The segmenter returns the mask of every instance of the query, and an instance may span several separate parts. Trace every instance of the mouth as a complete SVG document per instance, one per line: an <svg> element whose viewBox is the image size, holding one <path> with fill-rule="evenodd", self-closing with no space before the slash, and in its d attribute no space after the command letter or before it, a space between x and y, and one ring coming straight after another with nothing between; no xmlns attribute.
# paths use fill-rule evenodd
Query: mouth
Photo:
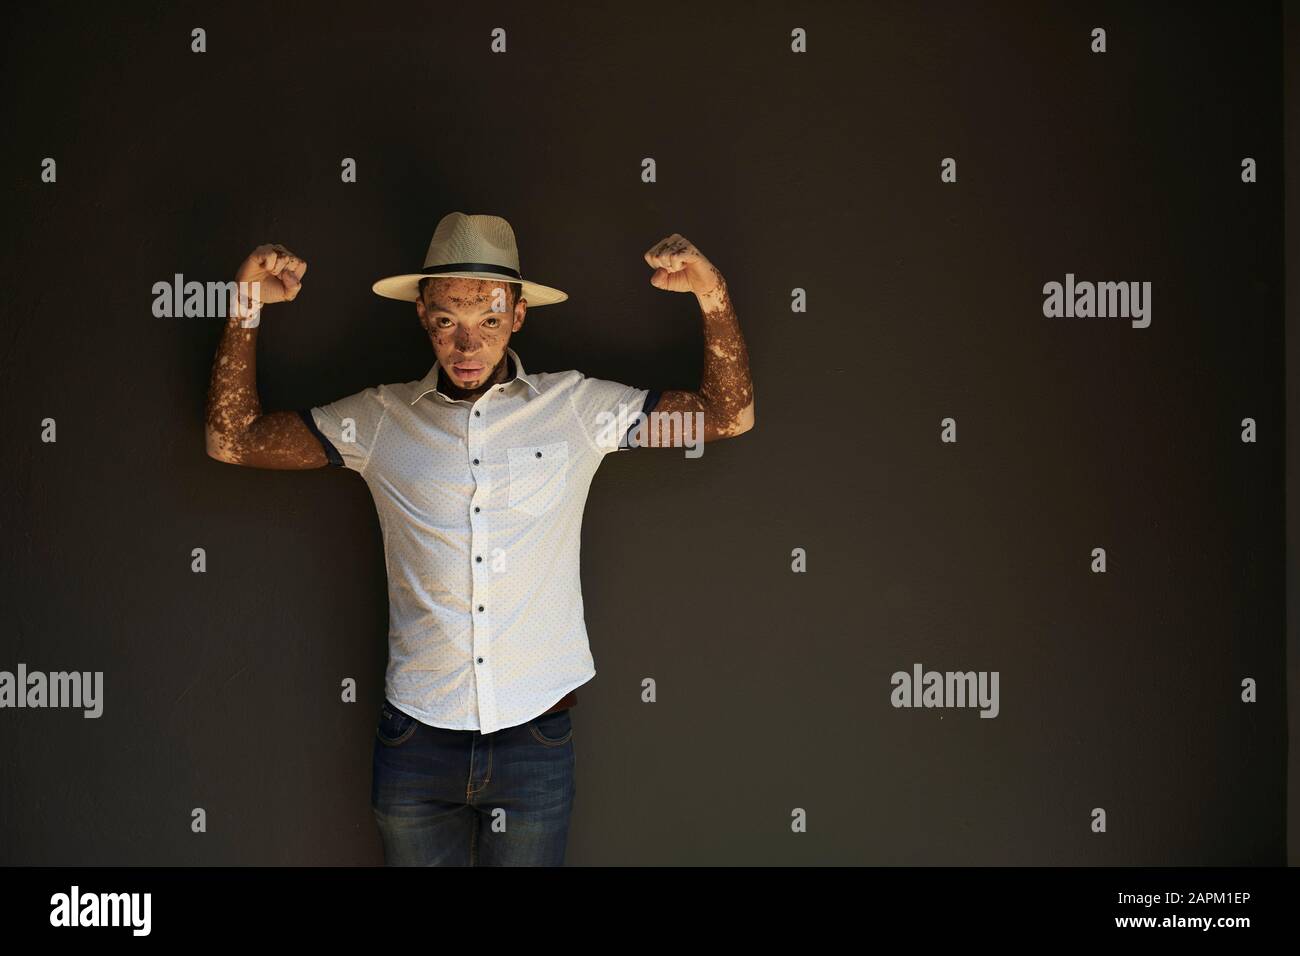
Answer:
<svg viewBox="0 0 1300 956"><path fill-rule="evenodd" d="M480 377L484 371L484 366L478 363L454 364L452 369L456 376L463 379L472 381Z"/></svg>

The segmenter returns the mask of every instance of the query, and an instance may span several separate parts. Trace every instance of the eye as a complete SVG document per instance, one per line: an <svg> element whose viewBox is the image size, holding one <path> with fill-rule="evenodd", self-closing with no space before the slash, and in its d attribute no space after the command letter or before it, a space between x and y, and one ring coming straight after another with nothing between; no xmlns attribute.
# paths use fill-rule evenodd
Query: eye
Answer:
<svg viewBox="0 0 1300 956"><path fill-rule="evenodd" d="M441 317L436 320L436 325L440 328L444 328L448 327L451 323L450 319L445 317Z"/></svg>
<svg viewBox="0 0 1300 956"><path fill-rule="evenodd" d="M495 328L499 323L499 319L495 317L489 317L484 324L491 328Z"/></svg>

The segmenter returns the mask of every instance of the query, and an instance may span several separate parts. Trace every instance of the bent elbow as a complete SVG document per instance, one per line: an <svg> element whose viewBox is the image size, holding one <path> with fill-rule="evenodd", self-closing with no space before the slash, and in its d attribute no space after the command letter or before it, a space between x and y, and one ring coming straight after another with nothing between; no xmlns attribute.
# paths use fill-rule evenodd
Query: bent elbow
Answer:
<svg viewBox="0 0 1300 956"><path fill-rule="evenodd" d="M754 406L752 401L743 408L739 414L733 430L731 433L733 436L745 433L753 429L755 423Z"/></svg>
<svg viewBox="0 0 1300 956"><path fill-rule="evenodd" d="M233 464L237 463L228 444L218 432L210 428L205 430L205 450L208 457L221 462Z"/></svg>

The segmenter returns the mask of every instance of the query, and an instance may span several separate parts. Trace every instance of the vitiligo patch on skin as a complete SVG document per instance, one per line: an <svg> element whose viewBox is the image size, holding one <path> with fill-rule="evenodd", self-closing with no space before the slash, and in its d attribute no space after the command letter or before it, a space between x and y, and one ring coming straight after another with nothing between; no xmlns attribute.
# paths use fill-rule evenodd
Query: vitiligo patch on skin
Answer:
<svg viewBox="0 0 1300 956"><path fill-rule="evenodd" d="M323 448L295 411L282 411L263 415L256 385L256 327L242 328L238 315L232 315L227 321L212 370L206 412L206 438L208 454L224 462L265 468L298 469L324 467L328 462Z"/></svg>
<svg viewBox="0 0 1300 956"><path fill-rule="evenodd" d="M441 370L440 388L453 399L471 401L508 376L507 350L511 335L523 326L527 305L526 299L512 301L517 293L506 288L504 298L496 292L507 285L495 280L442 277L423 283L421 298L417 303L417 314L429 337ZM451 367L462 362L481 364L485 370L482 380L466 381L455 376ZM505 311L492 311L497 301L505 305Z"/></svg>
<svg viewBox="0 0 1300 956"><path fill-rule="evenodd" d="M225 462L264 468L295 469L323 467L328 463L324 449L295 410L262 414L256 383L256 321L247 322L241 313L252 304L243 300L242 285L240 304L231 309L213 365L205 417L207 454ZM256 248L240 267L237 282L250 281L253 289L274 294L266 298L266 304L294 301L301 289L307 263L280 244L265 244Z"/></svg>
<svg viewBox="0 0 1300 956"><path fill-rule="evenodd" d="M746 344L726 285L716 267L711 268L719 283L716 288L699 296L702 312L705 347L701 387L695 392L676 390L664 391L654 410L660 412L704 413L704 442L736 435L752 427L754 420L753 391ZM650 446L659 447L664 424L652 431ZM663 443L671 442L671 435L662 434Z"/></svg>

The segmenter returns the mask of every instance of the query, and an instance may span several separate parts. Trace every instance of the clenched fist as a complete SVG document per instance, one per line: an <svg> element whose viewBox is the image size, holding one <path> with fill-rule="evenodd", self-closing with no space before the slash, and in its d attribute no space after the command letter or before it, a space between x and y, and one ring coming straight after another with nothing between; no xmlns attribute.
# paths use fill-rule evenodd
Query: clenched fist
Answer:
<svg viewBox="0 0 1300 956"><path fill-rule="evenodd" d="M292 301L300 291L307 263L280 244L266 244L257 247L241 265L237 273L236 281L242 283L259 283L260 294L257 298L260 303L266 304L284 301Z"/></svg>
<svg viewBox="0 0 1300 956"><path fill-rule="evenodd" d="M722 275L689 240L676 232L652 246L644 255L646 263L655 270L650 278L650 283L658 288L676 292L692 292L698 295L705 295L716 291L724 284Z"/></svg>

